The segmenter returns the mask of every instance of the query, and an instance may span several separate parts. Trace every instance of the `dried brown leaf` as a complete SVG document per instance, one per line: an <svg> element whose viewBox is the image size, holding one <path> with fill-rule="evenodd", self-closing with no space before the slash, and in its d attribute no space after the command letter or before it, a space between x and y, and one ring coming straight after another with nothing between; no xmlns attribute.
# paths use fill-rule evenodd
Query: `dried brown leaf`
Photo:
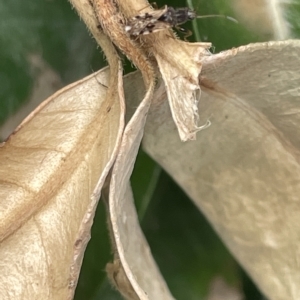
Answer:
<svg viewBox="0 0 300 300"><path fill-rule="evenodd" d="M109 199L109 212L110 220L115 246L115 260L113 264L109 266L110 278L113 278L116 286L126 299L173 299L156 265L147 242L142 233L135 208L129 181L143 134L144 126L149 108L151 102L149 96L151 92L148 91L145 98L139 105L127 125L124 132L120 149L112 172ZM141 98L144 92L140 85L136 85L136 81L132 82L128 80L125 88L128 98L134 98L136 102L129 106L135 106ZM124 279L124 273L128 279Z"/></svg>
<svg viewBox="0 0 300 300"><path fill-rule="evenodd" d="M277 300L300 299L298 258L300 254L297 242L300 238L299 216L300 212L299 194L300 190L299 119L300 41L285 41L249 45L207 57L203 63L201 82L202 94L199 104L199 112L203 119L209 118L212 125L197 136L197 142L181 143L166 103L161 101L155 104L146 125L144 143L144 149L166 169L193 200L210 221L229 248L269 299Z"/></svg>
<svg viewBox="0 0 300 300"><path fill-rule="evenodd" d="M71 299L75 288L84 251L90 236L90 227L103 182L115 158L124 124L124 112L120 104L118 90L107 98L107 88L99 83L107 84L109 73L107 69L69 86L58 92L44 102L26 119L0 148L0 194L1 245L0 250L0 299Z"/></svg>

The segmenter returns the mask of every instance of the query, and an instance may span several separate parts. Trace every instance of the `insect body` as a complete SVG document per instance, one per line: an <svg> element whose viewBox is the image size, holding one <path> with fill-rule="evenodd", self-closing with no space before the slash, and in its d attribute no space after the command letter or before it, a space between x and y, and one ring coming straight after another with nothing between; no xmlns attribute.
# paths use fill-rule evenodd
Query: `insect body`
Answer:
<svg viewBox="0 0 300 300"><path fill-rule="evenodd" d="M135 36L144 35L174 27L182 32L187 32L185 29L179 27L179 25L192 20L196 18L213 17L221 17L229 19L235 22L237 22L236 20L230 17L222 15L217 15L197 16L196 12L188 7L178 8L174 8L170 6L165 5L163 9L154 10L150 13L141 14L134 17L126 24L125 29L131 36ZM186 37L191 34L187 33Z"/></svg>
<svg viewBox="0 0 300 300"><path fill-rule="evenodd" d="M196 12L187 7L181 8L176 8L165 6L164 8L159 10L155 10L152 12L138 15L132 18L125 27L125 29L129 34L133 36L144 35L159 31L173 27L175 27L188 21L197 18Z"/></svg>
<svg viewBox="0 0 300 300"><path fill-rule="evenodd" d="M167 8L166 12L161 15L158 19L159 22L163 22L168 24L170 28L171 27L175 27L184 23L188 21L190 21L196 18L197 16L195 11L187 7L179 8L167 7Z"/></svg>

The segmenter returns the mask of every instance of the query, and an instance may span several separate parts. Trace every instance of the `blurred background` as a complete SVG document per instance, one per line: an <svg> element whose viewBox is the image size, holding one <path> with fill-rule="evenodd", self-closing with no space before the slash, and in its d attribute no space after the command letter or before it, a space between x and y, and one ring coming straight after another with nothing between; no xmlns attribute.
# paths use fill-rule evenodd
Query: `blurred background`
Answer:
<svg viewBox="0 0 300 300"><path fill-rule="evenodd" d="M0 4L0 141L5 139L14 129L37 105L62 87L106 66L103 54L67 0L9 0ZM185 194L159 166L140 150L132 178L132 184L138 213L142 228L149 243L154 257L171 291L176 299L207 300L259 300L264 298L227 250L206 220ZM199 19L181 26L194 32L189 41L199 40L212 42L212 53L251 43L300 37L300 0L284 1L279 12L272 12L266 1L220 0L196 0L192 3L179 0L156 1L158 7L164 6L183 7L192 5L199 15L216 14L231 16L239 20L238 24L222 18ZM87 248L75 296L75 300L122 299L110 286L105 273L105 266L112 258L107 230L104 204L100 201L92 231L92 238ZM126 67L128 73L131 67L128 63Z"/></svg>

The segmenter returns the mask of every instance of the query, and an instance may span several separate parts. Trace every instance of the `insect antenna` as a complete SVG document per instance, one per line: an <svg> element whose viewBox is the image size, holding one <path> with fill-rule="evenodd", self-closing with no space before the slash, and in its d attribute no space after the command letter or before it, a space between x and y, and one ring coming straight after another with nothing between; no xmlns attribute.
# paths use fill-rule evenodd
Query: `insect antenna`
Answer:
<svg viewBox="0 0 300 300"><path fill-rule="evenodd" d="M235 18L225 15L216 15L212 14L214 15L206 15L200 16L196 16L197 19L203 18L218 17L225 18L236 23L238 23L238 22Z"/></svg>
<svg viewBox="0 0 300 300"><path fill-rule="evenodd" d="M225 18L232 21L236 23L238 23L239 22L235 19L231 17L224 15L215 15L217 14L210 15L196 16L196 14L191 18L195 19L206 18L214 17L218 17ZM192 33L191 31L186 29L179 26L175 26L176 29L180 32L184 33L184 40L187 41L188 41L187 38L192 35ZM198 30L195 30L195 26L194 25L194 30L196 34L196 40L200 41L201 40L199 36L198 38L199 33ZM195 12L193 9L192 12ZM198 36L197 34L198 32Z"/></svg>
<svg viewBox="0 0 300 300"><path fill-rule="evenodd" d="M196 16L195 19L200 19L216 17L221 18L227 19L233 22L238 23L238 22L235 18L225 15L221 15L213 14L211 15L206 15L200 16ZM201 41L201 39L199 31L195 21L193 21L193 26L196 38L197 41Z"/></svg>
<svg viewBox="0 0 300 300"><path fill-rule="evenodd" d="M209 17L218 17L225 18L232 21L236 23L238 23L239 22L235 19L231 17L224 15L218 15L212 14L214 15L210 15L196 16L197 19ZM192 22L193 30L193 31L195 34L196 41L201 41L201 39L199 31L195 21ZM199 9L194 10L194 6L193 5L192 0L187 0L187 4L192 10L196 11Z"/></svg>

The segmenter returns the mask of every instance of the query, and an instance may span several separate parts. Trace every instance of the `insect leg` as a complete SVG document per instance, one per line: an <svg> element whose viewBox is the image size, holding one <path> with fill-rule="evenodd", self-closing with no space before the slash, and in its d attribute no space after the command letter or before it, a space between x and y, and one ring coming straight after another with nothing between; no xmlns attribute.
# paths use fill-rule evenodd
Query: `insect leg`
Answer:
<svg viewBox="0 0 300 300"><path fill-rule="evenodd" d="M158 6L156 2L150 2L150 4L156 11L158 8Z"/></svg>
<svg viewBox="0 0 300 300"><path fill-rule="evenodd" d="M178 31L183 33L184 40L187 41L188 41L187 38L188 37L192 35L192 31L189 30L178 26L175 26L175 27Z"/></svg>

